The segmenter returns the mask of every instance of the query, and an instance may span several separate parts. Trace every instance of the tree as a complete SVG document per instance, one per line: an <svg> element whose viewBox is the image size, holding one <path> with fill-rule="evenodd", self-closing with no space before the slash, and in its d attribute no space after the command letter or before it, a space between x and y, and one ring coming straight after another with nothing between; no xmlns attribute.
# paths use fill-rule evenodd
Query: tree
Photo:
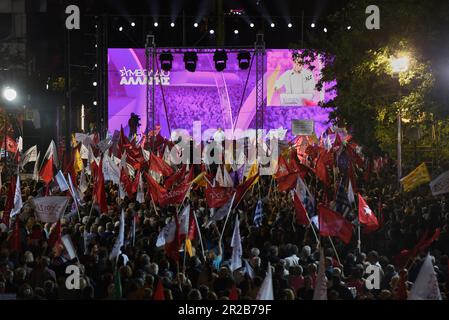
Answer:
<svg viewBox="0 0 449 320"><path fill-rule="evenodd" d="M395 156L396 133L396 114L401 107L406 128L419 128L423 134L418 143L426 144L433 141L435 124L444 120L448 102L443 92L439 86L443 73L438 71L449 45L442 40L446 37L446 29L449 24L449 3L445 1L421 1L417 0L399 1L380 0L376 2L380 9L380 30L368 30L365 26L365 21L368 16L364 11L373 1L361 0L350 0L346 7L328 18L326 24L329 32L318 36L310 43L311 47L321 53L325 64L322 82L336 80L337 97L323 105L336 107L332 115L333 120L342 126L347 126L369 153L389 152ZM410 55L410 69L398 78L393 77L389 62L391 57L403 53ZM346 26L352 26L349 31Z"/></svg>

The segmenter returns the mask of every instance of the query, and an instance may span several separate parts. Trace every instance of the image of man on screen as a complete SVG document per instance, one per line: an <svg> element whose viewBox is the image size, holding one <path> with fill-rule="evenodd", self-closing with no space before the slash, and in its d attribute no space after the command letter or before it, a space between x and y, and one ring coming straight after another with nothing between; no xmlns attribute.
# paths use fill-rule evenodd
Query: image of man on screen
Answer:
<svg viewBox="0 0 449 320"><path fill-rule="evenodd" d="M304 63L301 57L298 53L293 53L292 58L293 65L292 68L284 72L276 81L274 85L275 92L281 94L281 105L300 105L305 103L305 100L309 101L312 100L315 93L316 82L314 78L313 72L304 67Z"/></svg>

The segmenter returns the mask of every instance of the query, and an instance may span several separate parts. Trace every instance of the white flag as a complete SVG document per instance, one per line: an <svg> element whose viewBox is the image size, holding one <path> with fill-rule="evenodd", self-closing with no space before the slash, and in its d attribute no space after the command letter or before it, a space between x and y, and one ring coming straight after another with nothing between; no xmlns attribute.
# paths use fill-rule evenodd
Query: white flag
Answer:
<svg viewBox="0 0 449 320"><path fill-rule="evenodd" d="M17 140L17 149L19 153L21 153L23 149L23 139L20 135L19 138Z"/></svg>
<svg viewBox="0 0 449 320"><path fill-rule="evenodd" d="M242 258L241 260L242 252L242 246L240 233L239 226L239 222L238 215L236 215L236 219L232 238L231 243L231 247L233 248L230 269L232 272L238 269L242 266Z"/></svg>
<svg viewBox="0 0 449 320"><path fill-rule="evenodd" d="M219 164L217 171L215 178L215 179L219 185L220 187L224 187L224 183L223 174L221 168L221 167Z"/></svg>
<svg viewBox="0 0 449 320"><path fill-rule="evenodd" d="M168 146L166 146L164 152L163 156L163 160L170 166L172 163L171 158L171 154Z"/></svg>
<svg viewBox="0 0 449 320"><path fill-rule="evenodd" d="M141 146L143 156L145 160L145 161L149 161L150 157L150 152L146 150L142 147Z"/></svg>
<svg viewBox="0 0 449 320"><path fill-rule="evenodd" d="M67 191L69 188L67 181L64 176L64 175L60 169L55 178L59 186L61 192Z"/></svg>
<svg viewBox="0 0 449 320"><path fill-rule="evenodd" d="M124 237L125 221L124 222L125 218L124 219L125 213L123 209L122 210L120 217L120 223L118 237L117 237L114 245L109 256L109 260L113 260L118 258L118 257L121 253L121 248L124 244Z"/></svg>
<svg viewBox="0 0 449 320"><path fill-rule="evenodd" d="M23 168L26 164L30 162L35 162L37 159L38 150L37 152L37 146L35 145L27 150L23 155L21 163L21 167Z"/></svg>
<svg viewBox="0 0 449 320"><path fill-rule="evenodd" d="M225 167L223 170L224 182L224 187L234 187L234 183L233 180L230 175L228 171L227 171Z"/></svg>
<svg viewBox="0 0 449 320"><path fill-rule="evenodd" d="M254 270L249 263L248 260L244 259L246 260L244 260L245 266L244 270L247 275L248 273L248 276L252 279L254 279L256 275L255 274Z"/></svg>
<svg viewBox="0 0 449 320"><path fill-rule="evenodd" d="M69 200L67 197L63 196L47 196L49 197L34 198L33 201L35 208L35 214L38 220L47 223L55 223L60 219L66 208Z"/></svg>
<svg viewBox="0 0 449 320"><path fill-rule="evenodd" d="M83 195L88 188L88 185L85 173L85 170L82 170L81 172L79 188L82 194L83 192Z"/></svg>
<svg viewBox="0 0 449 320"><path fill-rule="evenodd" d="M76 188L74 187L71 175L68 172L68 176L69 186L70 192L75 202L77 207L79 203L81 206L81 199Z"/></svg>
<svg viewBox="0 0 449 320"><path fill-rule="evenodd" d="M81 159L83 159L88 160L89 158L89 149L83 144L82 144L80 149L80 153Z"/></svg>
<svg viewBox="0 0 449 320"><path fill-rule="evenodd" d="M316 285L315 287L313 296L313 300L327 300L327 279L325 273L325 262L323 249L321 249L320 252L320 257L319 268L316 280Z"/></svg>
<svg viewBox="0 0 449 320"><path fill-rule="evenodd" d="M449 171L446 171L440 175L432 181L431 181L429 185L433 196L449 193Z"/></svg>
<svg viewBox="0 0 449 320"><path fill-rule="evenodd" d="M183 210L179 219L179 229L180 227L179 234L182 235L187 235L189 230L189 223L190 209L190 205L187 205Z"/></svg>
<svg viewBox="0 0 449 320"><path fill-rule="evenodd" d="M139 203L143 203L145 202L144 189L142 173L140 173L139 180L139 182L136 197L136 201Z"/></svg>
<svg viewBox="0 0 449 320"><path fill-rule="evenodd" d="M408 300L442 300L440 292L437 278L431 258L429 254L428 254L420 270L417 278L412 288L408 297Z"/></svg>
<svg viewBox="0 0 449 320"><path fill-rule="evenodd" d="M349 181L348 192L348 199L351 204L355 204L355 197L352 186L351 181Z"/></svg>
<svg viewBox="0 0 449 320"><path fill-rule="evenodd" d="M270 263L268 263L268 270L265 278L261 286L257 295L256 300L274 300L273 288L272 279L272 272Z"/></svg>
<svg viewBox="0 0 449 320"><path fill-rule="evenodd" d="M39 181L39 164L40 152L39 152L36 159L33 172L33 180L35 181Z"/></svg>
<svg viewBox="0 0 449 320"><path fill-rule="evenodd" d="M69 235L68 234L61 236L61 241L67 252L71 260L77 257L76 251L71 239Z"/></svg>
<svg viewBox="0 0 449 320"><path fill-rule="evenodd" d="M20 175L18 174L17 176L15 192L14 199L14 207L11 211L10 216L12 217L19 213L23 205L22 200L21 190L20 183Z"/></svg>
<svg viewBox="0 0 449 320"><path fill-rule="evenodd" d="M106 153L103 158L103 164L102 168L105 181L111 181L115 184L120 185L120 170L119 168L111 158Z"/></svg>

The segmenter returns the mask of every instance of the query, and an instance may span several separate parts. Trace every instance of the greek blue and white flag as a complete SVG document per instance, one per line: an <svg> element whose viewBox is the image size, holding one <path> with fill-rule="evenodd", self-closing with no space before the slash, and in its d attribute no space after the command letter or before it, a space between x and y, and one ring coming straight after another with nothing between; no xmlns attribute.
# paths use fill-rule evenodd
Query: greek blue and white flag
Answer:
<svg viewBox="0 0 449 320"><path fill-rule="evenodd" d="M254 215L253 222L256 227L260 227L262 226L263 216L262 201L260 198L257 203Z"/></svg>

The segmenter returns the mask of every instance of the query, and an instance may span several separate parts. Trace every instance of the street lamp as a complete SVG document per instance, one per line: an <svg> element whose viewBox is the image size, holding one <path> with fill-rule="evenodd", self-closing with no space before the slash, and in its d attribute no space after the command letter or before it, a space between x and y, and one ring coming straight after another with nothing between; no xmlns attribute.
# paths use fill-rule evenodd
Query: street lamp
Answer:
<svg viewBox="0 0 449 320"><path fill-rule="evenodd" d="M7 170L7 163L8 165L7 156L7 136L8 130L7 132L8 124L8 117L9 115L7 111L7 108L5 108L4 123L4 143L3 141L4 157L3 157L5 164L5 170ZM14 88L7 86L3 88L2 93L3 98L8 102L6 103L13 103L17 98L17 92Z"/></svg>
<svg viewBox="0 0 449 320"><path fill-rule="evenodd" d="M397 117L397 168L398 184L400 188L400 182L402 175L402 121L401 110L399 106ZM390 66L393 72L393 77L398 78L401 73L406 72L409 68L410 61L409 57L405 55L400 57L392 57L390 60ZM401 87L399 84L399 88L398 97L400 98L402 95L401 91Z"/></svg>
<svg viewBox="0 0 449 320"><path fill-rule="evenodd" d="M14 101L17 97L17 91L13 88L9 87L5 87L3 90L3 96L6 100L10 102Z"/></svg>

